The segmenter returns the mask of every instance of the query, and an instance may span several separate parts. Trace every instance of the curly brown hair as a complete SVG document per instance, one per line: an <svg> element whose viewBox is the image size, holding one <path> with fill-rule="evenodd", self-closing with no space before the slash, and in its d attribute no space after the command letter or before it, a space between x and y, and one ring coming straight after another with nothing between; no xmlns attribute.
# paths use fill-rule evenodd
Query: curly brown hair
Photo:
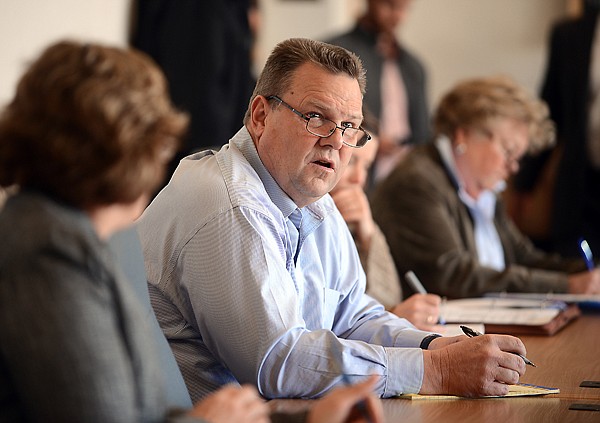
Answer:
<svg viewBox="0 0 600 423"><path fill-rule="evenodd" d="M176 110L169 99L166 81L162 73L150 58L140 52L94 44L84 44L73 41L62 41L50 46L31 65L19 81L14 98L0 116L0 186L16 185L23 189L32 189L43 192L75 206L83 208L115 203L131 203L144 194L151 194L163 180L166 166L179 144L188 124L188 115Z"/></svg>

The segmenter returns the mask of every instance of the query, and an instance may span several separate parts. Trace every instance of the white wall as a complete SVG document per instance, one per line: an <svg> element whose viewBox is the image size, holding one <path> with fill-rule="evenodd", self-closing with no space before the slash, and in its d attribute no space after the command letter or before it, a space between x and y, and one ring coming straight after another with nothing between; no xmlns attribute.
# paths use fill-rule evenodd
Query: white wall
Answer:
<svg viewBox="0 0 600 423"><path fill-rule="evenodd" d="M127 28L129 16L129 0L0 0L0 104L3 104L13 96L15 84L29 61L51 42L65 37L85 39L119 45L125 45L127 37Z"/></svg>
<svg viewBox="0 0 600 423"><path fill-rule="evenodd" d="M552 22L565 13L565 0L414 0L413 11L401 35L423 60L429 72L429 88L432 104L458 80L469 77L502 73L509 74L533 92L538 93L546 62L548 32Z"/></svg>
<svg viewBox="0 0 600 423"><path fill-rule="evenodd" d="M399 30L399 38L422 59L428 70L429 82L429 96L433 106L440 96L457 81L467 77L503 73L509 74L532 91L537 93L545 64L547 35L551 24L556 18L565 14L567 0L414 0L408 20L405 26ZM353 17L362 9L363 3L359 0L322 0L318 1L260 0L263 7L263 34L259 41L260 55L264 58L277 42L290 37L302 36L322 39L353 26Z"/></svg>
<svg viewBox="0 0 600 423"><path fill-rule="evenodd" d="M537 92L545 63L547 33L551 22L564 13L568 0L414 0L411 16L399 35L411 49L421 57L428 69L430 101L435 102L456 80L471 76L502 72L510 74L533 91ZM79 37L125 46L130 0L0 0L0 105L12 96L15 84L26 63L51 41L64 37ZM362 9L363 0L260 0L263 13L263 28L258 47L259 66L277 42L293 36L303 36L321 39L351 26L355 16Z"/></svg>

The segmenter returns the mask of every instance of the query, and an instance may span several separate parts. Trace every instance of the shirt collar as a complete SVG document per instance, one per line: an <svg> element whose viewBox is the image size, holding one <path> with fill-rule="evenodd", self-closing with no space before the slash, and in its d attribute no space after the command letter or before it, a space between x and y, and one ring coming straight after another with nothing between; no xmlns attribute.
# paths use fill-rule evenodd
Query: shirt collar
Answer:
<svg viewBox="0 0 600 423"><path fill-rule="evenodd" d="M450 139L444 135L440 135L435 140L435 145L440 155L444 165L457 186L459 194L467 206L479 203L481 201L475 199L467 193L464 187L464 183L461 178L457 170L456 165L452 151L452 145ZM488 202L490 195L494 197L506 188L506 181L499 181L496 185L493 190L486 190L480 195L480 199L484 197L484 202Z"/></svg>
<svg viewBox="0 0 600 423"><path fill-rule="evenodd" d="M443 135L437 137L435 141L435 145L438 150L442 160L446 168L455 182L458 188L458 194L461 200L467 207L480 212L489 219L492 219L495 213L496 201L496 196L506 188L506 181L499 181L493 190L485 190L480 194L479 198L475 199L466 192L464 184L457 170L456 165L452 151L452 145L449 138Z"/></svg>
<svg viewBox="0 0 600 423"><path fill-rule="evenodd" d="M332 213L335 209L333 202L328 194L314 202L301 209L294 202L281 188L264 165L258 153L255 145L246 127L242 127L235 136L231 139L231 143L237 147L244 157L256 172L264 186L267 193L273 202L280 210L286 219L296 210L306 210L318 220L322 221L328 214Z"/></svg>

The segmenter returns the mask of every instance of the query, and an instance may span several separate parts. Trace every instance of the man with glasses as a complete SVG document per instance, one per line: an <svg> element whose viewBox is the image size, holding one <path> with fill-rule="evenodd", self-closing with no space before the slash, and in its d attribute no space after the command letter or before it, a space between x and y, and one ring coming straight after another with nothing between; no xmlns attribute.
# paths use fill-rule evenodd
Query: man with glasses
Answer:
<svg viewBox="0 0 600 423"><path fill-rule="evenodd" d="M224 383L246 382L254 384L265 397L318 397L342 382L342 372L355 382L373 373L380 376L375 392L384 398L408 392L492 395L506 393L508 383L515 383L525 370L523 360L507 351L525 354L524 346L517 338L492 336L443 338L414 328L410 323L385 311L383 306L365 294L365 278L352 236L329 194L350 160L353 151L368 142L369 136L361 127L365 76L359 58L342 48L305 39L291 39L278 44L269 58L252 95L242 129L218 152L201 152L182 160L171 181L146 210L139 223L153 305L162 328L171 345L194 401Z"/></svg>

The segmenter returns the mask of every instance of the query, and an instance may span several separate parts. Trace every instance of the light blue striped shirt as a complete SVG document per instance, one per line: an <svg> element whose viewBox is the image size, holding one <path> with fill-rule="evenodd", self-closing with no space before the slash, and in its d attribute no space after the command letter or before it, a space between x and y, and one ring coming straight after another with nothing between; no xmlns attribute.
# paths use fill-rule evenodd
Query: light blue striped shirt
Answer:
<svg viewBox="0 0 600 423"><path fill-rule="evenodd" d="M194 401L234 377L240 382L254 384L266 398L320 396L339 383L341 370L357 381L370 374L382 375L376 391L383 397L420 391L423 374L423 357L418 345L428 333L416 330L409 322L386 312L380 304L365 294L365 278L352 237L329 195L301 209L282 191L263 165L246 128L242 128L218 153L208 152L199 153L182 160L172 179L140 218L139 229L144 251L152 301L159 321L172 347Z"/></svg>

